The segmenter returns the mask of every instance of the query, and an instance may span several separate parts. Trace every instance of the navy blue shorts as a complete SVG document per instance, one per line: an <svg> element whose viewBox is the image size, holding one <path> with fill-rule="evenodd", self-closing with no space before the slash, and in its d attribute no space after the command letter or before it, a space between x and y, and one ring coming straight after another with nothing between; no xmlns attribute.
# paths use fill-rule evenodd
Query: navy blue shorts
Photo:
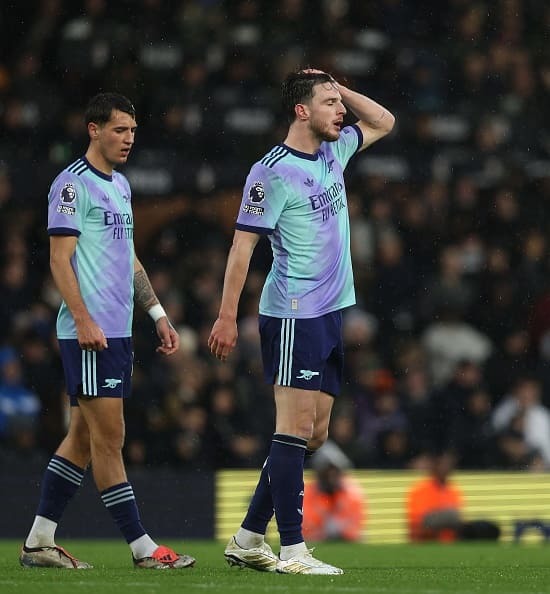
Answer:
<svg viewBox="0 0 550 594"><path fill-rule="evenodd" d="M302 319L286 318L276 318L259 315L259 326L265 379L267 383L310 390L320 390L336 397L340 392L343 372L344 354L342 335L342 311L335 311L317 318Z"/></svg>
<svg viewBox="0 0 550 594"><path fill-rule="evenodd" d="M102 351L86 351L81 349L76 339L59 339L60 351L63 364L67 392L72 406L78 406L78 397L92 398L97 397L109 397L122 398L130 396L133 361L132 338L108 338L108 348Z"/></svg>

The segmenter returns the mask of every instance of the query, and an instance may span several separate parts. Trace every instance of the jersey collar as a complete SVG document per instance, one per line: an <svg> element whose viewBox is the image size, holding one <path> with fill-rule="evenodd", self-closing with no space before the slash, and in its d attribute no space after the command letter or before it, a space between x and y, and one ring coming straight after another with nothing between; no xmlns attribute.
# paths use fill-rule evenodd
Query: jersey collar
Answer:
<svg viewBox="0 0 550 594"><path fill-rule="evenodd" d="M103 179L107 181L112 181L112 175L109 175L99 170L92 165L91 164L85 156L83 156L82 159L87 165L90 170L91 171L98 176Z"/></svg>
<svg viewBox="0 0 550 594"><path fill-rule="evenodd" d="M296 150L281 142L281 146L283 147L296 157L304 159L311 161L316 161L319 157L319 149L316 153L312 154Z"/></svg>

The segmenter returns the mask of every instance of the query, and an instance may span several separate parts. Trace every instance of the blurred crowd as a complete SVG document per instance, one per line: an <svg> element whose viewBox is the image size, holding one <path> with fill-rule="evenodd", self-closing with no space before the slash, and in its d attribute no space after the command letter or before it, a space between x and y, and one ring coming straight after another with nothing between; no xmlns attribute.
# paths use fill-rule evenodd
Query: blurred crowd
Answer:
<svg viewBox="0 0 550 594"><path fill-rule="evenodd" d="M219 304L225 261L232 234L227 193L238 195L250 165L284 137L285 125L279 107L280 82L287 71L306 65L322 68L388 107L398 119L391 136L355 158L347 174L354 264L358 304L345 313L346 383L333 411L332 438L356 467L419 468L434 449L453 450L459 468L550 469L550 110L550 4L544 0L377 0L155 0L83 1L3 2L0 49L0 460L48 456L64 434L67 412L54 324L60 297L49 274L45 195L56 173L84 152L88 140L82 118L87 99L100 90L120 91L135 101L139 126L134 150L124 171L132 184L135 211L147 205L167 214L138 247L156 292L181 336L181 352L165 360L157 355L153 323L143 312L136 312L133 396L126 404L127 431L125 453L129 465L167 464L190 468L259 467L263 463L273 424L272 387L263 384L256 315L259 292L271 259L268 242L259 243L240 306L238 350L225 365L208 353L207 338ZM187 207L177 215L172 205L184 200Z"/></svg>

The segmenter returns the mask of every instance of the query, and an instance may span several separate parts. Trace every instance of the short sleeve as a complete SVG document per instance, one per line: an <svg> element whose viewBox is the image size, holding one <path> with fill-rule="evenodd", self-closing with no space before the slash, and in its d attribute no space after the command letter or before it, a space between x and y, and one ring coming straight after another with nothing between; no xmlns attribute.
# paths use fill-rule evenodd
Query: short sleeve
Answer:
<svg viewBox="0 0 550 594"><path fill-rule="evenodd" d="M64 171L53 181L48 197L48 235L71 235L78 236L81 234L89 203L88 194L85 187L77 175Z"/></svg>
<svg viewBox="0 0 550 594"><path fill-rule="evenodd" d="M244 186L242 199L237 219L236 228L240 230L250 231L262 234L269 234L274 230L278 220L287 202L287 191L280 176L270 168L260 163L256 163L251 169Z"/></svg>
<svg viewBox="0 0 550 594"><path fill-rule="evenodd" d="M329 144L335 156L342 166L344 168L350 160L361 147L363 144L363 135L361 129L356 125L343 127L339 139L335 142Z"/></svg>

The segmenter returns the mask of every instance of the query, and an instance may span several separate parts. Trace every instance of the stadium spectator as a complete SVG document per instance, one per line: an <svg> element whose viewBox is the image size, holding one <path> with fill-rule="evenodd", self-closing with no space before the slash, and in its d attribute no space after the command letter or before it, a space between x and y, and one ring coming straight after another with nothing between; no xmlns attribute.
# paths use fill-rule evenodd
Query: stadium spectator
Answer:
<svg viewBox="0 0 550 594"><path fill-rule="evenodd" d="M441 387L451 380L460 362L464 360L469 360L479 365L483 364L491 354L493 346L489 337L464 320L461 313L455 304L449 303L442 308L434 320L426 326L421 338L423 346L427 352L430 368L431 378L435 387Z"/></svg>
<svg viewBox="0 0 550 594"><path fill-rule="evenodd" d="M409 449L408 453L414 466L417 457L423 458L423 453L431 446L433 438L432 424L433 420L434 394L428 372L423 364L415 364L406 368L399 383L399 395L407 424L408 443Z"/></svg>
<svg viewBox="0 0 550 594"><path fill-rule="evenodd" d="M471 321L474 326L489 336L493 342L496 349L500 350L506 345L507 337L511 324L515 324L519 328L524 328L526 324L525 306L522 305L519 288L521 284L512 272L512 252L501 244L487 245L485 269L481 273L477 284L478 292L476 302L472 309ZM488 366L490 360L496 353L492 352L485 364Z"/></svg>
<svg viewBox="0 0 550 594"><path fill-rule="evenodd" d="M2 324L0 331L0 339L4 339L9 337L13 327L20 313L26 309L30 309L33 302L32 279L29 270L27 258L26 254L19 255L15 256L7 254L6 261L0 272L0 289L2 296L2 312L0 315L0 320Z"/></svg>
<svg viewBox="0 0 550 594"><path fill-rule="evenodd" d="M421 306L425 321L431 322L439 316L443 318L445 314L449 318L452 312L459 316L466 316L472 304L474 297L474 288L470 280L466 277L464 261L460 246L454 244L442 248L439 263L439 270L428 283L423 294ZM447 372L445 365L441 370L441 374ZM436 377L436 382L440 383L439 377Z"/></svg>
<svg viewBox="0 0 550 594"><path fill-rule="evenodd" d="M14 444L17 449L31 449L37 446L36 439L37 423L41 409L41 405L38 395L25 386L24 381L21 362L15 350L9 347L5 347L0 350L0 443L10 441Z"/></svg>
<svg viewBox="0 0 550 594"><path fill-rule="evenodd" d="M402 238L397 232L386 231L378 235L375 271L370 290L369 309L380 322L379 337L385 341L379 346L390 353L394 345L385 337L391 337L410 330L414 322L414 307L417 297L417 281L411 259L405 251Z"/></svg>
<svg viewBox="0 0 550 594"><path fill-rule="evenodd" d="M216 468L258 468L266 457L263 445L260 440L260 435L253 418L249 420L238 403L235 387L228 385L217 385L211 394L209 410L210 414L210 430L208 438L213 447L214 455L214 464Z"/></svg>
<svg viewBox="0 0 550 594"><path fill-rule="evenodd" d="M379 369L368 375L371 379L365 390L354 395L354 400L357 418L358 430L358 442L364 445L365 449L374 454L378 453L375 444L380 443L380 436L389 432L405 430L407 425L407 421L397 392L395 379L389 371L384 369Z"/></svg>
<svg viewBox="0 0 550 594"><path fill-rule="evenodd" d="M39 396L42 411L40 416L37 420L36 433L38 441L35 445L44 456L47 451L52 451L61 441L65 433L65 426L64 421L67 408L63 392L62 367L54 345L53 330L55 323L52 310L41 303L36 303L28 314L26 321L28 326L22 329L18 342L21 353L22 372L26 384Z"/></svg>
<svg viewBox="0 0 550 594"><path fill-rule="evenodd" d="M488 468L494 463L495 443L495 433L491 421L492 404L490 396L484 387L480 385L472 388L464 397L459 410L450 417L450 422L447 429L449 435L448 442L455 451L458 465L463 469Z"/></svg>
<svg viewBox="0 0 550 594"><path fill-rule="evenodd" d="M307 69L289 74L283 84L283 102L289 126L286 139L253 166L246 181L232 247L228 258L219 314L213 326L208 342L211 352L220 360L226 360L236 344L238 308L253 252L261 234L268 234L273 250L273 265L264 285L259 306L261 340L265 380L274 386L276 425L269 454L244 521L225 549L225 557L230 564L283 573L338 575L344 573L341 569L315 559L305 544L302 532L303 467L306 448L317 449L327 438L333 400L341 391L343 360L342 310L355 304L344 174L344 170L352 156L387 135L393 128L395 117L375 101L336 82L332 76L318 69ZM280 535L281 552L277 558L263 537L274 511ZM348 108L358 121L352 126L343 125ZM312 238L304 245L304 233Z"/></svg>
<svg viewBox="0 0 550 594"><path fill-rule="evenodd" d="M134 141L136 126L135 109L126 97L113 93L101 93L91 98L86 110L86 124L90 140L86 154L64 169L53 181L48 199L48 233L50 237L50 263L52 275L63 298L57 321L57 334L71 407L68 433L49 462L43 478L37 512L20 554L20 565L27 567L59 567L73 569L89 569L91 565L76 559L55 543L56 528L68 503L77 492L88 466L92 462L93 475L102 500L130 547L135 567L151 569L180 568L193 566L195 559L156 544L142 526L132 487L128 481L121 451L124 439L123 398L130 394L133 359L131 340L134 298L154 320L160 344L156 350L167 356L179 349L179 336L171 325L134 250L130 185L123 175L115 171L116 167L126 162Z"/></svg>
<svg viewBox="0 0 550 594"><path fill-rule="evenodd" d="M493 352L483 366L483 376L484 382L487 386L491 396L492 404L497 403L510 389L516 382L518 377L525 374L536 367L537 363L530 346L528 330L525 324L509 316L507 321L501 329L502 338L498 343L498 349Z"/></svg>
<svg viewBox="0 0 550 594"><path fill-rule="evenodd" d="M303 529L304 537L309 541L360 541L365 528L367 516L367 504L360 486L349 476L347 471L352 467L351 462L332 440L327 440L315 453L311 459L311 465L314 471L314 478L305 483L303 506Z"/></svg>
<svg viewBox="0 0 550 594"><path fill-rule="evenodd" d="M482 367L473 360L465 359L458 362L451 379L440 388L434 391L432 402L431 441L432 448L434 444L440 448L447 448L451 446L449 442L450 436L449 429L455 420L462 415L466 407L466 402L473 392L481 389L482 377Z"/></svg>
<svg viewBox="0 0 550 594"><path fill-rule="evenodd" d="M493 426L497 432L505 432L511 429L518 431L522 434L526 444L538 452L542 459L546 468L550 467L550 410L541 404L541 397L542 387L540 379L535 374L528 374L519 376L509 392L495 408L492 414Z"/></svg>
<svg viewBox="0 0 550 594"><path fill-rule="evenodd" d="M407 494L407 516L409 539L415 541L438 540L444 542L449 542L457 540L463 505L463 497L461 489L448 479L453 466L452 455L446 452L444 455L434 455L430 458L429 469L429 476L413 484Z"/></svg>
<svg viewBox="0 0 550 594"><path fill-rule="evenodd" d="M364 449L357 439L356 418L353 403L350 399L343 394L336 403L331 417L330 430L331 439L355 465L361 467L363 464L365 453Z"/></svg>
<svg viewBox="0 0 550 594"><path fill-rule="evenodd" d="M420 479L411 486L407 494L406 508L409 539L413 542L424 542L428 541L451 542L458 540L494 540L500 537L500 528L492 522L484 520L466 521L463 516L464 500L463 490L450 479L455 463L454 454L448 451L433 453L429 456L428 477Z"/></svg>

